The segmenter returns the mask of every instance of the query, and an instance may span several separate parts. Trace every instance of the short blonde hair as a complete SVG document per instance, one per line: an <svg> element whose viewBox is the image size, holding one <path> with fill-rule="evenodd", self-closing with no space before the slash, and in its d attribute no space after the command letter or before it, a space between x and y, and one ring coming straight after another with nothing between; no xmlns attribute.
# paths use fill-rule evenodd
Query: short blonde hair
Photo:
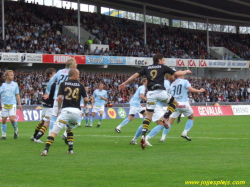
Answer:
<svg viewBox="0 0 250 187"><path fill-rule="evenodd" d="M173 76L171 74L167 73L165 75L165 79L167 79L171 76Z"/></svg>
<svg viewBox="0 0 250 187"><path fill-rule="evenodd" d="M8 76L9 72L13 72L13 70L6 70L4 74L4 77Z"/></svg>
<svg viewBox="0 0 250 187"><path fill-rule="evenodd" d="M73 67L76 63L76 60L73 58L69 58L66 63L66 68L69 69Z"/></svg>
<svg viewBox="0 0 250 187"><path fill-rule="evenodd" d="M141 81L141 83L143 83L147 81L147 78L143 78Z"/></svg>

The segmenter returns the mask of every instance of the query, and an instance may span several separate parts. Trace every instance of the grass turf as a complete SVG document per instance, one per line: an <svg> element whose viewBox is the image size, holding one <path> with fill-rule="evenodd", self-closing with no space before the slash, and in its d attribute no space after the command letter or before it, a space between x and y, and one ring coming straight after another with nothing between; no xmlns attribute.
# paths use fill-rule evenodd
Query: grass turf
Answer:
<svg viewBox="0 0 250 187"><path fill-rule="evenodd" d="M138 145L128 145L141 121L141 119L135 119L124 127L121 134L115 133L114 128L123 120L103 120L101 127L85 128L82 121L82 127L74 129L75 138L73 155L67 155L67 147L60 137L56 137L55 141L46 157L41 157L40 153L44 148L45 144L36 144L29 140L35 128L37 122L19 122L19 139L13 139L13 127L8 122L7 136L7 140L0 140L1 153L0 156L0 187L45 186L90 186L97 187L116 186L120 187L127 186L155 186L159 187L164 186L174 187L183 186L196 186L194 185L185 185L185 181L199 181L203 180L218 181L246 181L245 186L250 186L249 167L250 163L249 159L250 155L249 146L250 140L249 126L250 116L229 116L225 117L202 117L196 118L192 129L188 135L192 138L191 142L179 137L188 119L182 118L182 123L173 125L164 143L158 142L161 136L161 132L149 141L154 147L148 147L144 150L141 149L138 141ZM47 133L41 140L46 141ZM156 125L151 123L150 127L151 129Z"/></svg>

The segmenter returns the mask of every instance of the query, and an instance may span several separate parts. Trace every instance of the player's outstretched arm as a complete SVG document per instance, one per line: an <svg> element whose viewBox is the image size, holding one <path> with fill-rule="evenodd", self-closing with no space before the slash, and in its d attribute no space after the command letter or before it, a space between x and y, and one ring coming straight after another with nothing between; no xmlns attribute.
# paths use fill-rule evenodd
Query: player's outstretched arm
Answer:
<svg viewBox="0 0 250 187"><path fill-rule="evenodd" d="M119 86L119 90L124 89L128 83L132 81L141 75L138 73L133 74L131 77L130 77L123 83L120 85Z"/></svg>
<svg viewBox="0 0 250 187"><path fill-rule="evenodd" d="M205 90L206 89L202 88L199 90L192 87L188 87L188 89L190 92L197 93L201 93L205 91Z"/></svg>
<svg viewBox="0 0 250 187"><path fill-rule="evenodd" d="M173 74L176 76L182 76L187 74L191 74L192 72L189 70L185 70L183 71L177 71Z"/></svg>

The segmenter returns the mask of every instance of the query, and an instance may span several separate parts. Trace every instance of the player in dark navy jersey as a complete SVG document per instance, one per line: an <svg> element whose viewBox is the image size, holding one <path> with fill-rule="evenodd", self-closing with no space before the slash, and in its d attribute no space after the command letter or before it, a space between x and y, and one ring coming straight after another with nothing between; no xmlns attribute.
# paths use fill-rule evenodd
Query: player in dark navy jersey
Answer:
<svg viewBox="0 0 250 187"><path fill-rule="evenodd" d="M58 111L57 115L60 113L53 127L52 131L48 137L46 142L45 149L46 150L42 151L41 156L46 156L48 152L49 148L53 142L55 137L58 135L61 130L65 127L67 132L67 142L69 147L68 152L68 154L73 154L73 142L74 138L73 134L72 129L76 127L78 123L78 118L79 118L81 114L80 103L82 96L84 99L84 104L86 105L88 101L86 91L84 87L79 81L79 71L76 69L71 69L68 74L68 75L70 79L67 81L61 83L59 87L58 96Z"/></svg>
<svg viewBox="0 0 250 187"><path fill-rule="evenodd" d="M54 98L53 100L55 90L56 82L52 85L52 87L50 91L49 98L45 100L43 97L42 102L42 119L37 126L33 135L30 139L36 143L43 143L40 139L44 134L49 126L51 118L53 112L53 108ZM53 68L48 68L45 73L47 79L46 80L42 82L42 89L44 94L45 94L46 88L50 79L56 72L57 71Z"/></svg>

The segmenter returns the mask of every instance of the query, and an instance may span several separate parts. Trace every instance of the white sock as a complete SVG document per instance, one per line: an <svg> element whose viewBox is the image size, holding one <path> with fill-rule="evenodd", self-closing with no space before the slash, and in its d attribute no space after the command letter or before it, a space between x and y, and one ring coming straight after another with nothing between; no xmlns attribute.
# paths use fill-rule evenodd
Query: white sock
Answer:
<svg viewBox="0 0 250 187"><path fill-rule="evenodd" d="M131 140L136 141L138 139L135 137Z"/></svg>
<svg viewBox="0 0 250 187"><path fill-rule="evenodd" d="M166 137L167 136L163 134L161 138L161 139L165 139Z"/></svg>
<svg viewBox="0 0 250 187"><path fill-rule="evenodd" d="M188 131L189 130L184 130L182 134L187 135Z"/></svg>

